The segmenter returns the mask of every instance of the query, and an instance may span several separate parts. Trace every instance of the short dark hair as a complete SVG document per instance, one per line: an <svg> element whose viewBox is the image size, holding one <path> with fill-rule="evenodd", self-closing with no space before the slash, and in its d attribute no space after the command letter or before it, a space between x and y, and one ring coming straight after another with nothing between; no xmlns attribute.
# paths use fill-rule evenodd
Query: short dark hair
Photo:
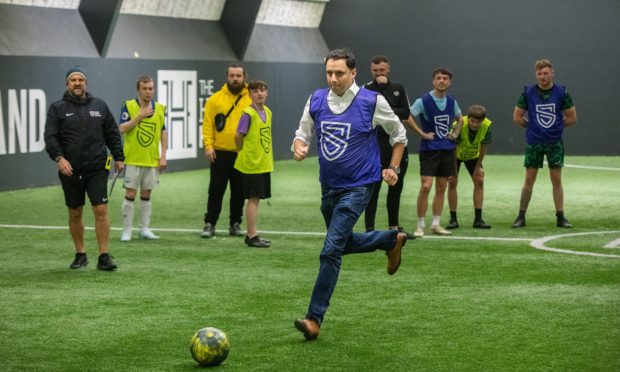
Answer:
<svg viewBox="0 0 620 372"><path fill-rule="evenodd" d="M384 62L388 64L390 64L389 59L384 55L375 55L371 60L372 64L379 64Z"/></svg>
<svg viewBox="0 0 620 372"><path fill-rule="evenodd" d="M353 70L356 66L356 61L355 57L353 53L350 49L346 48L342 48L336 49L330 51L325 58L324 62L327 63L327 61L331 59L336 60L344 59L348 68Z"/></svg>
<svg viewBox="0 0 620 372"><path fill-rule="evenodd" d="M231 68L242 68L244 77L246 76L246 70L244 65L240 63L235 62L228 65L226 71L226 76L228 76L228 73Z"/></svg>
<svg viewBox="0 0 620 372"><path fill-rule="evenodd" d="M143 83L154 82L154 80L151 76L147 75L143 75L139 77L136 83L136 90L139 90L140 88L140 84Z"/></svg>
<svg viewBox="0 0 620 372"><path fill-rule="evenodd" d="M438 67L440 68L436 68L433 72L433 79L437 74L441 74L449 76L450 79L452 79L452 73L448 68L442 67Z"/></svg>
<svg viewBox="0 0 620 372"><path fill-rule="evenodd" d="M264 81L260 80L251 80L248 84L248 90L251 91L257 90L261 88L263 88L266 90L268 90L268 86L267 85Z"/></svg>
<svg viewBox="0 0 620 372"><path fill-rule="evenodd" d="M480 105L473 105L468 108L468 115L467 113L468 118L473 118L479 120L484 120L486 117L486 109L484 106Z"/></svg>

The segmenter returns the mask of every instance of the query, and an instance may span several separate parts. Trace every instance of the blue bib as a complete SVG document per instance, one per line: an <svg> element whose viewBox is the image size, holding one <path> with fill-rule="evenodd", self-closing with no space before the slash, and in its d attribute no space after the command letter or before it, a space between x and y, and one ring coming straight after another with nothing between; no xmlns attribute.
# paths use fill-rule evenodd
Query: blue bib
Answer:
<svg viewBox="0 0 620 372"><path fill-rule="evenodd" d="M344 188L360 186L381 180L381 169L376 131L372 124L378 93L361 88L347 109L342 114L334 114L329 107L327 100L329 89L316 90L311 97L309 112L315 123L315 132L317 136L318 156L320 168L320 180L322 185L329 188Z"/></svg>
<svg viewBox="0 0 620 372"><path fill-rule="evenodd" d="M547 100L543 100L538 91L537 85L525 87L525 94L527 102L528 123L526 133L526 138L527 144L552 144L560 141L562 136L564 126L562 105L562 101L565 91L565 87L554 84L551 90L551 94Z"/></svg>
<svg viewBox="0 0 620 372"><path fill-rule="evenodd" d="M456 149L456 143L448 139L448 135L455 117L454 113L455 101L453 96L446 96L446 106L443 111L439 109L430 93L426 93L421 97L428 120L425 119L423 114L419 116L422 128L424 132L435 132L435 137L433 141L422 139L420 145L420 151L451 150Z"/></svg>

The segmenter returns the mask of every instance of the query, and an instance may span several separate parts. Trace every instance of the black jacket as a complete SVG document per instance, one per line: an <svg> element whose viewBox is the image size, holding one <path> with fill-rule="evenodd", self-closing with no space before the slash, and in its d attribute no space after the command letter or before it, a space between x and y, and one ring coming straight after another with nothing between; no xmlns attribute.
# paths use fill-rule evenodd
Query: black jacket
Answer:
<svg viewBox="0 0 620 372"><path fill-rule="evenodd" d="M48 110L44 137L47 151L50 157L54 160L61 155L68 160L76 173L87 173L105 168L108 147L116 161L124 161L123 147L120 134L115 120L104 101L94 97L88 91L85 98L72 97L67 90L62 99L51 104Z"/></svg>
<svg viewBox="0 0 620 372"><path fill-rule="evenodd" d="M379 84L374 80L364 85L364 88L380 93L386 100L394 112L399 118L402 121L407 119L410 114L409 101L404 87L400 84L388 80L387 84ZM386 141L389 137L381 127L378 133L380 141Z"/></svg>

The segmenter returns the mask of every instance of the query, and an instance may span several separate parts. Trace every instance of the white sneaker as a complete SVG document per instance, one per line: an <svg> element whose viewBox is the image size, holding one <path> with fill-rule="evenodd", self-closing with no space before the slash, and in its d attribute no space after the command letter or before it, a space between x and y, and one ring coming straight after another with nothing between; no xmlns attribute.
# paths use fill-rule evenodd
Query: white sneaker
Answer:
<svg viewBox="0 0 620 372"><path fill-rule="evenodd" d="M132 238L132 229L130 228L125 228L122 233L121 236L120 241L122 242L126 242L131 240Z"/></svg>
<svg viewBox="0 0 620 372"><path fill-rule="evenodd" d="M423 228L419 226L416 229L415 233L414 231L414 235L416 238L420 238L424 237L425 231L424 233L424 228Z"/></svg>
<svg viewBox="0 0 620 372"><path fill-rule="evenodd" d="M439 225L435 225L430 228L433 233L437 235L452 235L452 232L449 231L443 228L443 227Z"/></svg>
<svg viewBox="0 0 620 372"><path fill-rule="evenodd" d="M159 236L155 235L150 229L141 229L138 235L140 239L154 240L159 239Z"/></svg>

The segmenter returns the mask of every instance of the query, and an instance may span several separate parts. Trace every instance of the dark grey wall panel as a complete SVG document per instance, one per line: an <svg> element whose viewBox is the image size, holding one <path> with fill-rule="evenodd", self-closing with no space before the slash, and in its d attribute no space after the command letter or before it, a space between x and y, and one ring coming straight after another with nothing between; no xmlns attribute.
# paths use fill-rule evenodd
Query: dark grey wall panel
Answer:
<svg viewBox="0 0 620 372"><path fill-rule="evenodd" d="M169 128L172 137L177 137L177 130L193 129L194 133L186 147L191 154L188 158L169 160L169 171L204 168L208 167L200 141L200 126L202 122L202 108L208 97L224 85L227 61L190 61L125 59L14 57L0 56L0 175L0 190L46 185L57 183L56 168L43 149L42 136L46 112L52 102L60 99L65 89L64 76L69 67L78 64L86 69L88 78L88 91L106 101L114 115L118 120L122 101L135 96L135 81L139 75L148 74L157 79L165 74L189 72L195 78L188 87L193 93L195 110L192 114L193 121L185 129L177 127ZM313 90L325 86L323 64L277 63L250 63L245 64L250 78L258 78L266 81L271 89L267 103L273 112L273 134L274 154L277 159L291 159L290 146L307 98ZM158 100L162 100L162 89L158 90ZM180 82L170 79L169 86ZM182 110L191 110L186 103Z"/></svg>
<svg viewBox="0 0 620 372"><path fill-rule="evenodd" d="M122 0L82 0L79 4L78 11L82 18L100 55L105 55L111 38L112 30L114 30L119 13L122 4Z"/></svg>
<svg viewBox="0 0 620 372"><path fill-rule="evenodd" d="M328 51L328 47L319 30L314 28L300 28L257 24L254 28L244 57L244 61L287 62L316 63L322 61Z"/></svg>
<svg viewBox="0 0 620 372"><path fill-rule="evenodd" d="M208 60L233 60L237 59L219 22L161 17L120 14L117 21L106 56L110 58L136 58L135 52L142 59Z"/></svg>
<svg viewBox="0 0 620 372"><path fill-rule="evenodd" d="M0 4L0 55L29 56L60 56L83 57L95 57L99 56L96 48L92 41L79 13L75 10L55 9L38 7Z"/></svg>
<svg viewBox="0 0 620 372"><path fill-rule="evenodd" d="M614 110L619 81L614 72L620 64L620 23L616 20L620 11L620 2L615 0L525 0L521 1L473 0L462 1L430 0L377 2L350 0L331 0L327 5L320 28L330 48L348 46L355 51L359 65L358 82L370 81L369 60L375 54L386 54L392 60L392 78L406 86L411 100L431 89L431 72L437 66L447 66L454 72L452 89L463 110L473 103L485 104L495 124L495 138L490 151L497 153L522 153L525 143L523 130L512 123L512 113L518 96L524 85L535 83L533 63L537 59L548 58L555 64L556 82L568 86L577 108L579 123L565 132L566 154L619 155L620 151L616 138L620 138L620 130ZM412 134L410 151L417 151L418 138Z"/></svg>
<svg viewBox="0 0 620 372"><path fill-rule="evenodd" d="M255 0L251 1L243 0L226 0L220 21L232 47L239 59L243 59L255 22L262 0Z"/></svg>

